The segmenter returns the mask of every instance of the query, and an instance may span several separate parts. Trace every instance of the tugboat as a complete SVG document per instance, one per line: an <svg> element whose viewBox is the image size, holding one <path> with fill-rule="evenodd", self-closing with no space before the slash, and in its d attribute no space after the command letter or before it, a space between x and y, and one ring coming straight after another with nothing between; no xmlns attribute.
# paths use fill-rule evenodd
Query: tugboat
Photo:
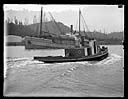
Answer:
<svg viewBox="0 0 128 99"><path fill-rule="evenodd" d="M81 12L79 9L79 36L77 36L75 37L79 39L75 41L77 41L76 43L80 45L75 48L68 48L64 49L65 53L65 56L53 56L41 57L35 56L34 59L35 60L43 61L45 63L54 63L69 62L85 61L99 61L105 59L107 56L108 58L108 48L103 46L101 47L100 47L95 39L88 39L84 36L80 35L80 18Z"/></svg>

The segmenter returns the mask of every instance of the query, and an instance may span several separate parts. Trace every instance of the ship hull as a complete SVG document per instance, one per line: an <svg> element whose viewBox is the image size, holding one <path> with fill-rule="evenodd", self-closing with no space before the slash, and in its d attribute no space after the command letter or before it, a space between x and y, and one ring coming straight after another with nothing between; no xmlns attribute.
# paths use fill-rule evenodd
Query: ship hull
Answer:
<svg viewBox="0 0 128 99"><path fill-rule="evenodd" d="M63 49L70 48L74 48L77 46L73 45L61 44L53 43L52 40L48 39L33 37L25 37L25 49L52 49L50 48L55 49Z"/></svg>
<svg viewBox="0 0 128 99"><path fill-rule="evenodd" d="M40 57L34 57L35 60L42 61L45 63L56 63L69 62L73 62L86 61L100 61L106 58L107 56L108 58L109 53L108 55L108 50L107 49L97 54L83 57L76 58L72 57L68 57L56 56Z"/></svg>

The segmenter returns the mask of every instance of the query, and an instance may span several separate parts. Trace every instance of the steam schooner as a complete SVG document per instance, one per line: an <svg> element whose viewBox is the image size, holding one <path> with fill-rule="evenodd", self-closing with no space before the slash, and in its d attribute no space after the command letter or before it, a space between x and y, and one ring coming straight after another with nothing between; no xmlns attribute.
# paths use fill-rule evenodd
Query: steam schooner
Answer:
<svg viewBox="0 0 128 99"><path fill-rule="evenodd" d="M59 49L70 48L74 48L79 47L79 44L80 40L79 42L80 38L79 40L75 35L74 33L73 35L73 25L71 25L71 30L69 34L67 35L66 35L63 33L62 33L61 29L57 23L56 22L51 13L50 14L56 25L61 32L61 35L57 35L43 31L42 30L42 21L43 9L41 6L41 13L40 28L40 32L38 36L39 37L34 37L26 36L25 39L25 49L46 49L44 48L48 49L46 48Z"/></svg>

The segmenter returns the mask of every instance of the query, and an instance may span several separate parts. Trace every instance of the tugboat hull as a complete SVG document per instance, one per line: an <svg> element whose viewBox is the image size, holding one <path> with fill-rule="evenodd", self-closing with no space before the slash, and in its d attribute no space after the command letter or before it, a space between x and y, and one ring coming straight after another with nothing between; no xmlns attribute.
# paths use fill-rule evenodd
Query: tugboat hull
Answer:
<svg viewBox="0 0 128 99"><path fill-rule="evenodd" d="M81 57L76 58L72 57L68 57L56 56L40 57L34 57L35 60L43 61L45 63L57 63L68 62L72 62L85 61L100 61L106 58L107 56L108 58L108 50L107 49L105 50L100 52L100 53L93 55Z"/></svg>

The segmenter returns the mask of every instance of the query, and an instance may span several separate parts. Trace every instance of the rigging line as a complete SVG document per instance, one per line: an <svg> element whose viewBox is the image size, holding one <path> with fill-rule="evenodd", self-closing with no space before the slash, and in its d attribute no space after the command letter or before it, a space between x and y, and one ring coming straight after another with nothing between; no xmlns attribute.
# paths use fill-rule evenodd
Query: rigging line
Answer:
<svg viewBox="0 0 128 99"><path fill-rule="evenodd" d="M92 34L89 29L87 25L83 16L82 17L83 19L85 24L88 31L88 33L89 31L91 35L89 36L92 37L93 37Z"/></svg>
<svg viewBox="0 0 128 99"><path fill-rule="evenodd" d="M55 23L57 27L61 33L62 35L63 33L60 28L59 25L59 23L58 25L50 12L49 13Z"/></svg>
<svg viewBox="0 0 128 99"><path fill-rule="evenodd" d="M77 30L78 20L76 22L75 30Z"/></svg>
<svg viewBox="0 0 128 99"><path fill-rule="evenodd" d="M81 15L83 19L88 32L89 32L89 28L88 27L83 16Z"/></svg>
<svg viewBox="0 0 128 99"><path fill-rule="evenodd" d="M83 31L86 37L89 37L87 33L85 31L85 27L86 27L83 21L82 20L83 26L84 31ZM84 19L83 16L82 19Z"/></svg>
<svg viewBox="0 0 128 99"><path fill-rule="evenodd" d="M86 37L87 36L88 38L88 36L85 31L85 27L84 26L85 26L83 21L82 20L83 23L83 27L84 31L83 31Z"/></svg>
<svg viewBox="0 0 128 99"><path fill-rule="evenodd" d="M84 22L82 20L83 26L84 31L85 31Z"/></svg>
<svg viewBox="0 0 128 99"><path fill-rule="evenodd" d="M83 25L83 31L85 31L84 24ZM83 24L83 21L82 22Z"/></svg>
<svg viewBox="0 0 128 99"><path fill-rule="evenodd" d="M44 11L44 23L46 30L46 32L49 32L47 27L45 19L46 13Z"/></svg>

